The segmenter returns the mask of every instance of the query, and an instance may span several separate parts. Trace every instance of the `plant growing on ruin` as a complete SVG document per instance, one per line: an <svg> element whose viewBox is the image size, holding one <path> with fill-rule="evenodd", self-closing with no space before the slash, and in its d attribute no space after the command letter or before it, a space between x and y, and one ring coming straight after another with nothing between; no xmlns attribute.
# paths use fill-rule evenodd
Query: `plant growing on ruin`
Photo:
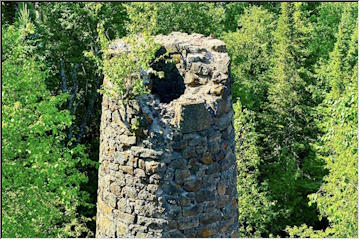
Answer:
<svg viewBox="0 0 360 240"><path fill-rule="evenodd" d="M128 51L123 52L114 57L110 56L109 49L110 42L105 35L103 25L99 24L98 28L99 40L100 41L103 54L103 70L104 74L111 83L111 87L107 87L105 83L102 87L101 92L111 97L123 99L130 99L149 92L144 83L144 81L148 70L151 70L150 64L155 57L155 54L160 46L156 44L153 35L156 25L156 14L157 8L155 4L139 3L130 3L125 5L128 13L129 21L127 25L127 29L129 33L123 40L128 45Z"/></svg>

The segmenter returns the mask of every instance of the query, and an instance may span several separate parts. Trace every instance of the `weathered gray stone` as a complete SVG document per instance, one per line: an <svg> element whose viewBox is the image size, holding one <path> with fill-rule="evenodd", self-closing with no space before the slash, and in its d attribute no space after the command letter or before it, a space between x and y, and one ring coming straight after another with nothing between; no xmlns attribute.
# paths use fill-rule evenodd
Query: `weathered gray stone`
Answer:
<svg viewBox="0 0 360 240"><path fill-rule="evenodd" d="M178 169L185 169L186 165L186 160L183 158L178 158L174 160L170 163L169 167L170 166L171 168Z"/></svg>
<svg viewBox="0 0 360 240"><path fill-rule="evenodd" d="M125 198L120 198L117 203L117 208L120 210L130 214L133 212L133 207L129 204Z"/></svg>
<svg viewBox="0 0 360 240"><path fill-rule="evenodd" d="M216 161L220 161L224 159L225 155L224 150L220 149L215 155L215 159Z"/></svg>
<svg viewBox="0 0 360 240"><path fill-rule="evenodd" d="M135 218L135 216L131 214L126 213L119 210L115 210L117 209L113 210L114 219L117 221L124 222L122 223L130 224L134 222Z"/></svg>
<svg viewBox="0 0 360 240"><path fill-rule="evenodd" d="M213 158L212 154L208 153L206 153L202 156L201 161L202 163L207 164L211 164L213 162Z"/></svg>
<svg viewBox="0 0 360 240"><path fill-rule="evenodd" d="M177 221L173 220L169 220L167 224L167 227L170 229L177 229Z"/></svg>
<svg viewBox="0 0 360 240"><path fill-rule="evenodd" d="M186 196L182 194L182 195L179 196L178 203L180 206L186 206L190 205L191 201L190 198L189 198Z"/></svg>
<svg viewBox="0 0 360 240"><path fill-rule="evenodd" d="M189 141L195 138L199 138L200 137L198 133L187 133L182 135L183 140L185 140Z"/></svg>
<svg viewBox="0 0 360 240"><path fill-rule="evenodd" d="M200 145L200 143L202 139L199 135L195 135L194 138L193 137L190 141L189 139L189 146L195 146Z"/></svg>
<svg viewBox="0 0 360 240"><path fill-rule="evenodd" d="M109 205L111 207L115 208L116 206L116 196L113 194L108 192L104 192L104 203Z"/></svg>
<svg viewBox="0 0 360 240"><path fill-rule="evenodd" d="M200 211L202 210L200 206L198 205L194 205L187 207L183 207L183 215L184 217L195 216L202 212Z"/></svg>
<svg viewBox="0 0 360 240"><path fill-rule="evenodd" d="M118 164L110 163L109 164L109 169L112 170L117 171L119 169L119 165Z"/></svg>
<svg viewBox="0 0 360 240"><path fill-rule="evenodd" d="M175 181L180 184L182 184L185 180L186 179L190 177L190 172L189 170L185 170L177 169L175 172Z"/></svg>
<svg viewBox="0 0 360 240"><path fill-rule="evenodd" d="M156 173L156 174L151 175L149 179L149 183L152 184L159 184L161 179L161 175L160 175Z"/></svg>
<svg viewBox="0 0 360 240"><path fill-rule="evenodd" d="M111 184L110 187L110 191L116 196L121 196L121 191L122 189L120 185L118 184L116 183L118 182L115 182Z"/></svg>
<svg viewBox="0 0 360 240"><path fill-rule="evenodd" d="M114 158L114 162L118 164L123 165L128 161L128 154L124 152L116 152Z"/></svg>
<svg viewBox="0 0 360 240"><path fill-rule="evenodd" d="M135 205L134 209L134 213L136 213L138 215L148 217L152 217L156 211L156 208L154 204L150 204L149 201L147 201L143 204L145 205Z"/></svg>
<svg viewBox="0 0 360 240"><path fill-rule="evenodd" d="M233 112L229 112L218 119L218 126L220 130L223 130L228 127L228 126L232 124L233 116Z"/></svg>
<svg viewBox="0 0 360 240"><path fill-rule="evenodd" d="M216 210L214 212L206 213L201 214L199 218L200 223L203 224L210 224L218 221L222 219L222 213L220 211Z"/></svg>
<svg viewBox="0 0 360 240"><path fill-rule="evenodd" d="M198 76L196 76L188 72L185 75L184 82L187 86L194 87L198 86L200 85Z"/></svg>
<svg viewBox="0 0 360 240"><path fill-rule="evenodd" d="M203 227L198 233L197 237L206 238L208 238L216 234L216 231L214 226L205 226L207 227Z"/></svg>
<svg viewBox="0 0 360 240"><path fill-rule="evenodd" d="M193 192L199 191L202 186L201 185L201 180L197 179L197 178L193 176L188 179L184 181L184 188L186 191Z"/></svg>
<svg viewBox="0 0 360 240"><path fill-rule="evenodd" d="M205 55L203 54L188 54L187 57L187 62L194 62L205 61Z"/></svg>
<svg viewBox="0 0 360 240"><path fill-rule="evenodd" d="M187 217L189 218L184 218L180 220L178 220L178 226L180 230L183 230L193 228L198 226L199 224L199 218L197 217Z"/></svg>
<svg viewBox="0 0 360 240"><path fill-rule="evenodd" d="M223 208L225 205L229 203L229 196L225 195L220 195L219 197L218 204L218 208Z"/></svg>
<svg viewBox="0 0 360 240"><path fill-rule="evenodd" d="M204 103L205 102L184 102L180 104L177 107L175 114L176 114L177 124L180 128L183 133L188 133L198 131L200 131L204 129L208 129L210 127L211 121L209 113L206 109Z"/></svg>
<svg viewBox="0 0 360 240"><path fill-rule="evenodd" d="M212 50L219 52L226 52L226 47L224 43L224 42L221 41L217 39L214 39L207 41L207 44L211 49Z"/></svg>
<svg viewBox="0 0 360 240"><path fill-rule="evenodd" d="M128 233L128 228L127 224L125 224L121 222L117 222L116 226L117 224L116 230L117 234L117 238L118 237L126 236Z"/></svg>
<svg viewBox="0 0 360 240"><path fill-rule="evenodd" d="M130 187L127 187L127 186L123 188L122 191L122 195L127 197L130 198L135 199L137 195L136 190Z"/></svg>
<svg viewBox="0 0 360 240"><path fill-rule="evenodd" d="M184 33L175 32L167 36L159 35L154 38L163 48L159 49L158 55L167 51L171 54L152 64L154 71L164 71L164 79L159 80L150 70L141 70L140 75L151 92L125 102L103 94L102 112L100 131L100 158L97 211L96 237L106 238L111 237L139 237L144 238L167 237L238 237L237 228L238 223L236 181L236 167L230 71L230 61L225 45L222 41L197 34L188 35ZM132 50L123 40L118 40L111 44L110 57L114 58ZM114 87L110 79L105 75L104 86L109 88ZM145 40L139 37L138 41Z"/></svg>
<svg viewBox="0 0 360 240"><path fill-rule="evenodd" d="M199 203L206 201L211 201L215 199L215 193L213 191L209 190L200 190L200 191L196 193L196 201Z"/></svg>
<svg viewBox="0 0 360 240"><path fill-rule="evenodd" d="M139 168L137 169L135 169L134 172L135 176L138 177L146 177L146 175L144 171L145 170L143 170Z"/></svg>
<svg viewBox="0 0 360 240"><path fill-rule="evenodd" d="M133 167L131 166L119 166L119 170L120 170L125 173L132 175L133 173Z"/></svg>
<svg viewBox="0 0 360 240"><path fill-rule="evenodd" d="M126 146L130 146L136 144L136 138L137 137L133 136L122 135L120 136L119 137L120 142L124 144Z"/></svg>
<svg viewBox="0 0 360 240"><path fill-rule="evenodd" d="M214 163L212 163L208 168L206 171L206 174L209 175L216 173L219 173L217 172L221 171L220 165L216 162Z"/></svg>
<svg viewBox="0 0 360 240"><path fill-rule="evenodd" d="M140 147L138 146L134 146L130 149L133 155L136 156L144 158L149 158L156 159L162 155L162 151L158 151L151 149Z"/></svg>
<svg viewBox="0 0 360 240"><path fill-rule="evenodd" d="M147 227L151 225L153 229L154 228L161 228L166 222L166 220L159 218L151 218L147 217L139 216L137 220L138 225L139 224Z"/></svg>
<svg viewBox="0 0 360 240"><path fill-rule="evenodd" d="M217 206L215 198L213 201L207 201L200 204L203 206L203 212L206 213L216 211L214 210L218 207Z"/></svg>
<svg viewBox="0 0 360 240"><path fill-rule="evenodd" d="M181 231L174 229L175 230L171 230L164 236L167 238L185 238L185 235L181 233Z"/></svg>
<svg viewBox="0 0 360 240"><path fill-rule="evenodd" d="M145 200L150 200L154 199L154 196L148 192L144 189L142 189L138 194L138 196L137 194L138 199Z"/></svg>
<svg viewBox="0 0 360 240"><path fill-rule="evenodd" d="M145 164L146 168L146 172L147 174L151 174L156 173L159 167L160 163L155 161L146 161Z"/></svg>
<svg viewBox="0 0 360 240"><path fill-rule="evenodd" d="M169 218L171 220L178 219L178 218L181 214L181 207L179 206L167 204L165 205L167 218Z"/></svg>
<svg viewBox="0 0 360 240"><path fill-rule="evenodd" d="M162 185L162 188L164 192L170 195L175 194L177 191L178 193L178 190L175 184L171 183L166 183Z"/></svg>
<svg viewBox="0 0 360 240"><path fill-rule="evenodd" d="M188 158L192 158L197 156L195 147L193 146L188 146L183 152L183 156L188 159Z"/></svg>
<svg viewBox="0 0 360 240"><path fill-rule="evenodd" d="M186 142L178 141L176 141L172 143L172 147L175 151L179 151L185 149L186 145L187 146Z"/></svg>
<svg viewBox="0 0 360 240"><path fill-rule="evenodd" d="M154 194L159 190L159 186L155 184L148 184L146 188L148 189L146 190L152 194Z"/></svg>

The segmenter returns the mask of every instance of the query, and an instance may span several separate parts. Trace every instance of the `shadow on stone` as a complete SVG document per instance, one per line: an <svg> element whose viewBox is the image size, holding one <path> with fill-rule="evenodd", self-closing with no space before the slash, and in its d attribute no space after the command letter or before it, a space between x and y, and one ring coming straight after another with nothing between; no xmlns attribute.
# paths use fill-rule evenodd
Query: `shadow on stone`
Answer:
<svg viewBox="0 0 360 240"><path fill-rule="evenodd" d="M152 63L151 66L154 70L159 71L164 71L164 77L160 78L153 74L150 75L150 79L151 93L157 95L162 103L168 103L180 97L184 93L185 89L184 79L181 75L176 67L176 63L172 62L170 57L166 57L158 61ZM158 57L165 53L166 51L164 47L161 47L155 56Z"/></svg>

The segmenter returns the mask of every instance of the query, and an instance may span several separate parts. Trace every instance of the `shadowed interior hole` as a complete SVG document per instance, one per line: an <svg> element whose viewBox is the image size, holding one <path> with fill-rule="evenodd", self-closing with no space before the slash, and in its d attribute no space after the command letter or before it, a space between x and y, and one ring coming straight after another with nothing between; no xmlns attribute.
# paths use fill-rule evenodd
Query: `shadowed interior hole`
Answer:
<svg viewBox="0 0 360 240"><path fill-rule="evenodd" d="M169 61L165 61L172 59L169 57L165 57L167 58L152 63L151 66L154 70L159 71L164 71L164 77L160 78L153 74L150 75L151 89L151 93L157 95L162 103L168 103L175 99L179 98L183 94L185 90L185 86L183 78L176 67L175 63ZM156 57L158 57L166 52L165 47L161 47L156 54Z"/></svg>

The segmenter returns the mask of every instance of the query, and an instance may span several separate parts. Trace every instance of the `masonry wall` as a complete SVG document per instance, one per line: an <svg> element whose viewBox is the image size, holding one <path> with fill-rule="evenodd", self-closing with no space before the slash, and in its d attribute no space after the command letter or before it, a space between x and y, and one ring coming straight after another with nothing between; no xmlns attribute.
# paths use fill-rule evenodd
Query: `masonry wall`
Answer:
<svg viewBox="0 0 360 240"><path fill-rule="evenodd" d="M224 42L197 34L188 35L176 32L166 36L157 36L156 41L169 51L174 63L160 63L152 67L167 71L163 80L149 74L147 83L152 93L131 101L126 104L104 96L102 106L99 179L98 190L96 236L105 237L237 237L238 220L236 181L236 169L232 103L231 96L229 59ZM115 52L120 51L126 45L120 40L113 43L111 47Z"/></svg>

